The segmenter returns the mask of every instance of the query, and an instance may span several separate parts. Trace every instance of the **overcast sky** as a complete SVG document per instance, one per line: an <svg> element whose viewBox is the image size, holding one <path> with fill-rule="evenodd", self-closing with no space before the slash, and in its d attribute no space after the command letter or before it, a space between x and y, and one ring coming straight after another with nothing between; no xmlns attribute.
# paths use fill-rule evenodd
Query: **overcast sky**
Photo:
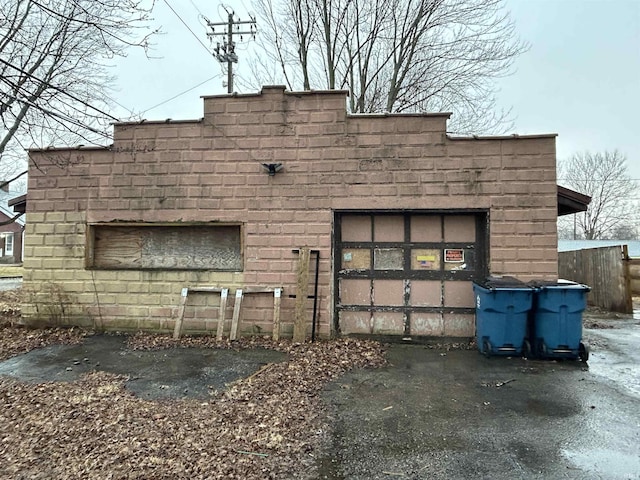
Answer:
<svg viewBox="0 0 640 480"><path fill-rule="evenodd" d="M617 149L626 155L631 177L640 180L640 4L640 0L506 0L506 5L516 23L518 34L532 47L516 61L514 74L498 81L500 91L498 98L500 107L512 110L515 123L514 134L558 133L557 150L559 161L578 151L600 151ZM213 0L157 0L156 23L162 25L164 34L156 39L155 59L147 59L137 51L115 66L113 73L118 76L116 100L122 107L115 114L125 119L131 110L148 119L193 119L202 117L202 95L227 93L222 81L226 79L219 64L207 51L209 44L200 14L215 22L226 20L226 13ZM251 9L250 0L236 0L225 3L246 20ZM253 53L240 47L238 51L240 68ZM190 30L180 21L177 15L189 26Z"/></svg>

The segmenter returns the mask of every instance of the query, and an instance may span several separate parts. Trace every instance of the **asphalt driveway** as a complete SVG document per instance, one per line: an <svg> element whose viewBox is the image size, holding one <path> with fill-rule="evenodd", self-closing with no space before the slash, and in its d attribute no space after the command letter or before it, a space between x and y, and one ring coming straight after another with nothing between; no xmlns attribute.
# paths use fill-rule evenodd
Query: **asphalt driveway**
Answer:
<svg viewBox="0 0 640 480"><path fill-rule="evenodd" d="M351 372L330 385L323 396L329 406L335 431L330 449L322 460L320 478L331 479L563 479L640 479L640 321L629 319L611 322L618 328L585 330L585 337L593 346L588 365L578 361L544 361L515 358L485 358L476 351L440 351L412 345L392 345L388 355L390 365L382 369Z"/></svg>
<svg viewBox="0 0 640 480"><path fill-rule="evenodd" d="M640 319L599 320L597 324L616 328L585 329L584 337L593 347L588 365L579 361L546 361L499 357L486 358L474 350L437 350L418 345L389 345L387 367L353 371L326 386L322 395L331 426L324 450L312 452L317 461L319 479L611 479L640 479ZM51 346L0 362L0 375L11 375L27 381L70 381L89 371L100 370L130 375L126 388L143 398L164 400L187 397L208 398L210 387L221 388L235 379L245 377L268 363L284 361L283 353L264 350L223 351L215 350L187 350L133 351L126 348L122 337L97 336L87 338L82 345Z"/></svg>

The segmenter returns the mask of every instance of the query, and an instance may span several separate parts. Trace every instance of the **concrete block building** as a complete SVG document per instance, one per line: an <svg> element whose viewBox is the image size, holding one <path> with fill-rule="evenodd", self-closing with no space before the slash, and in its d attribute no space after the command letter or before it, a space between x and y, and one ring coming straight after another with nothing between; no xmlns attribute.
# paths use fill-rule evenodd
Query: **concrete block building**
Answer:
<svg viewBox="0 0 640 480"><path fill-rule="evenodd" d="M475 326L472 280L490 275L512 275L522 280L557 278L557 201L555 135L456 138L445 133L449 114L406 114L348 115L344 91L288 92L274 85L257 94L204 97L204 116L200 120L116 123L113 145L102 148L70 148L32 150L29 179L24 287L33 292L23 314L26 322L78 324L107 329L171 331L179 315L184 314L184 331L204 333L217 330L221 288L231 288L225 319L231 318L234 289L245 290L239 326L241 334L270 334L273 328L273 289L282 288L280 314L283 336L291 333L297 283L298 249L312 249L309 295L316 290L318 335L366 334L408 337L437 336L472 337ZM308 299L308 325L311 329L313 299ZM184 287L196 292L181 302Z"/></svg>

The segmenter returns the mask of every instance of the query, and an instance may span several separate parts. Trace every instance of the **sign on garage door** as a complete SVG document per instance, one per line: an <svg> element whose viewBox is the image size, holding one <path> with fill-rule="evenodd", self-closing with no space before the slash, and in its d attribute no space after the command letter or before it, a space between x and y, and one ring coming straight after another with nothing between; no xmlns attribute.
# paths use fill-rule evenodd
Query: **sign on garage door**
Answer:
<svg viewBox="0 0 640 480"><path fill-rule="evenodd" d="M474 332L474 300L471 281L484 276L486 268L486 212L442 213L417 213L413 212L393 213L342 213L336 214L335 265L337 292L335 307L336 328L343 334L367 334L417 336L472 336Z"/></svg>

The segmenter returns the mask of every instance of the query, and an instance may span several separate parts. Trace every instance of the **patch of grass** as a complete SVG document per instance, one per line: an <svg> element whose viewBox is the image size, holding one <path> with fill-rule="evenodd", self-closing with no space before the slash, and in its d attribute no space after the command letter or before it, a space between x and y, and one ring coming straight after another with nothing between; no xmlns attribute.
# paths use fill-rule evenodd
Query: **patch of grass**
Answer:
<svg viewBox="0 0 640 480"><path fill-rule="evenodd" d="M17 277L22 277L24 270L22 266L6 265L0 265L0 278Z"/></svg>

